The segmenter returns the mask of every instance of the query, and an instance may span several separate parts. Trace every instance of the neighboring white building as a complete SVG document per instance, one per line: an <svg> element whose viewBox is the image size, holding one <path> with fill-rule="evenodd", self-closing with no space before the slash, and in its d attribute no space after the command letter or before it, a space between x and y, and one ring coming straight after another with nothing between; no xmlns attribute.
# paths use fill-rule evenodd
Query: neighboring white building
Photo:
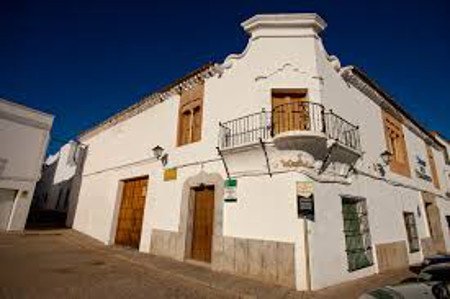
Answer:
<svg viewBox="0 0 450 299"><path fill-rule="evenodd" d="M317 289L421 261L424 255L439 251L450 251L450 235L445 219L450 213L450 202L444 191L444 147L362 72L353 66L341 67L339 60L326 52L319 34L327 25L317 14L289 14L285 15L257 15L241 24L250 37L244 53L230 55L223 63L206 65L82 134L79 140L88 146L74 228L108 244L120 244L136 247L141 251L183 260L202 261L214 270L234 273L300 289Z"/></svg>
<svg viewBox="0 0 450 299"><path fill-rule="evenodd" d="M0 99L0 230L23 230L26 222L35 186L40 177L40 172L43 159L48 145L49 135L53 121L54 116L14 103Z"/></svg>
<svg viewBox="0 0 450 299"><path fill-rule="evenodd" d="M33 208L38 213L43 210L49 210L56 211L67 214L66 221L66 226L71 227L78 197L79 187L84 156L83 157L84 150L83 145L76 141L71 141L62 146L58 152L48 157L43 165L41 178L37 184L33 199Z"/></svg>

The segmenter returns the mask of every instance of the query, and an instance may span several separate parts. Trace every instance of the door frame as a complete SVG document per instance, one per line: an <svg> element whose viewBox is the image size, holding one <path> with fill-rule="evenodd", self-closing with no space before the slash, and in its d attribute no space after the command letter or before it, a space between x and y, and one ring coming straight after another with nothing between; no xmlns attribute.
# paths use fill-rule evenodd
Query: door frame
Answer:
<svg viewBox="0 0 450 299"><path fill-rule="evenodd" d="M219 252L218 248L223 234L223 206L224 184L224 180L220 174L216 173L208 173L201 171L200 173L186 180L183 186L181 206L180 207L180 214L179 231L182 240L181 251L183 260L190 260L191 254L192 235L193 223L193 205L195 193L193 189L203 186L214 186L214 206L212 248L210 265L214 268L216 261L215 252Z"/></svg>

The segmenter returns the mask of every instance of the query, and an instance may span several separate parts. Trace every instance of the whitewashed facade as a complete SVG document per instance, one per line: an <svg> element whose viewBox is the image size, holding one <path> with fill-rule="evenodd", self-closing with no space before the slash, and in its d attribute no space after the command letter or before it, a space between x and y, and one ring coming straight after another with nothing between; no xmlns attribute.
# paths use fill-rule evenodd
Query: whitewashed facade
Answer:
<svg viewBox="0 0 450 299"><path fill-rule="evenodd" d="M81 142L87 145L87 153L74 223L74 228L108 244L115 244L124 186L129 178L148 177L139 250L182 260L192 259L193 231L196 224L197 194L211 185L214 196L213 225L210 266L214 270L235 273L304 290L318 289L338 283L421 261L424 255L437 251L450 251L450 235L446 218L450 213L450 203L445 191L443 145L421 127L360 71L353 67L341 67L338 59L327 54L319 34L327 25L317 14L291 14L287 15L258 15L241 24L250 37L244 53L227 57L223 63L204 67L140 102L80 136ZM365 202L359 208L367 229L357 245L364 243L367 265L357 269L350 265L343 216L343 201L351 204ZM407 156L402 165L409 165L409 175L399 175L383 162L380 155L388 149L382 111L387 111L400 120ZM314 196L314 220L305 220L299 214L299 196ZM418 250L411 250L405 225L405 212L415 220ZM228 175L237 181L236 202L224 201L230 196L223 187ZM183 115L190 115L190 138L197 141L182 145L184 131L180 129ZM440 185L438 189L430 180L431 172L426 143L432 152ZM199 97L202 103L199 110L193 109L184 114L184 103L190 104L189 99ZM165 150L166 166L154 157L152 150L157 144ZM275 98L282 102L291 98L291 94L302 94L301 103L273 105Z"/></svg>
<svg viewBox="0 0 450 299"><path fill-rule="evenodd" d="M30 206L36 182L39 181L42 162L44 158L48 143L49 135L53 121L53 116L15 103L0 99L0 230L19 231L24 229Z"/></svg>

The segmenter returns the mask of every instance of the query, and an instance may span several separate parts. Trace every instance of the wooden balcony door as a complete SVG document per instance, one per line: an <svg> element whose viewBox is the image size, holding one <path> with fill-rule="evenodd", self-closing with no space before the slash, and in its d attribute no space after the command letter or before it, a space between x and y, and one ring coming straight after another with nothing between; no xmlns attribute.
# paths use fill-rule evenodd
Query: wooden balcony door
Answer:
<svg viewBox="0 0 450 299"><path fill-rule="evenodd" d="M309 107L307 103L306 90L299 90L297 91L273 91L272 96L273 120L273 132L276 134L288 131L301 131L310 129L310 124Z"/></svg>
<svg viewBox="0 0 450 299"><path fill-rule="evenodd" d="M145 203L148 181L148 177L138 178L124 181L121 204L119 214L115 242L117 244L135 248L139 248L142 226Z"/></svg>
<svg viewBox="0 0 450 299"><path fill-rule="evenodd" d="M203 188L194 189L194 201L193 220L192 243L191 259L192 259L204 262L211 262L212 243L214 215L214 187L205 187Z"/></svg>

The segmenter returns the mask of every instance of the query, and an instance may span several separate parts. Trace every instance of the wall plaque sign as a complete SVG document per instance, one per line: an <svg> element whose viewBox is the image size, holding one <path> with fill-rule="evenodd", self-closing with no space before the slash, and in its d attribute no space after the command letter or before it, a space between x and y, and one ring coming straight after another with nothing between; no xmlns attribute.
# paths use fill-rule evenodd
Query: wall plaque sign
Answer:
<svg viewBox="0 0 450 299"><path fill-rule="evenodd" d="M312 221L314 221L315 212L314 211L314 201L313 186L313 182L309 181L303 182L297 182L297 209L298 217Z"/></svg>
<svg viewBox="0 0 450 299"><path fill-rule="evenodd" d="M237 180L235 179L229 178L231 179L227 179L224 184L224 201L227 202L236 202L237 200Z"/></svg>
<svg viewBox="0 0 450 299"><path fill-rule="evenodd" d="M177 168L169 168L164 170L164 181L169 181L178 179L177 178Z"/></svg>

